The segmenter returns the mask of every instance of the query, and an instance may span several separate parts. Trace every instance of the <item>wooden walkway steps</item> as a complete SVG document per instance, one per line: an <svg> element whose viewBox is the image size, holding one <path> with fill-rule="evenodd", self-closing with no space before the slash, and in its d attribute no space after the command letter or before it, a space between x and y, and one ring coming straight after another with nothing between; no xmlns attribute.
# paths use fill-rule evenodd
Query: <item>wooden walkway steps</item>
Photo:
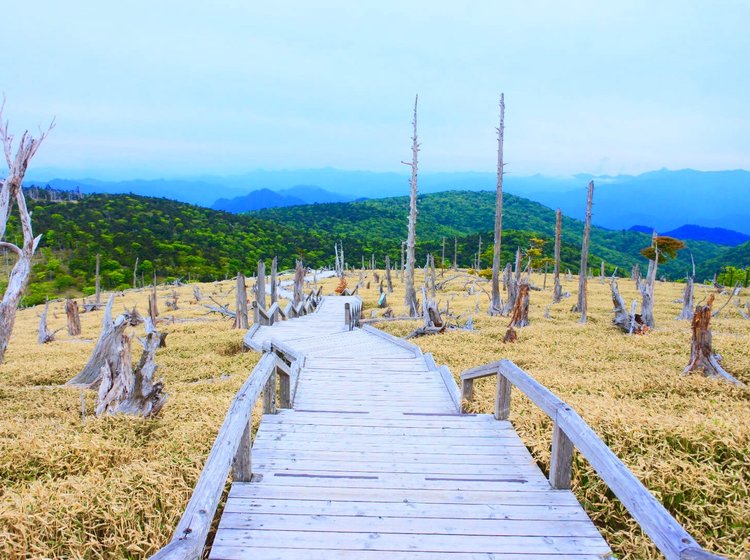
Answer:
<svg viewBox="0 0 750 560"><path fill-rule="evenodd" d="M702 550L595 435L577 425L581 417L509 362L491 364L463 373L463 397L471 400L473 379L496 374L498 390L495 415L461 414L461 397L452 375L413 345L369 327L353 328L351 309L358 304L358 297L323 297L313 314L250 329L244 340L246 347L264 351L264 356L233 403L172 542L154 557L161 560L197 558L202 549L232 461L234 478L208 557L213 560L315 560L356 559L463 560L467 559L572 560L611 558L611 550L569 489L570 463L575 444L670 560L720 558ZM520 388L554 419L553 463L549 480L541 471L507 419L511 384ZM264 393L264 416L250 448L249 414L262 389ZM280 379L279 402L288 408L276 409L276 378Z"/></svg>
<svg viewBox="0 0 750 560"><path fill-rule="evenodd" d="M304 365L299 374L294 408L264 417L254 440L252 454L254 481L233 484L211 550L211 559L322 558L497 558L600 558L610 550L570 491L553 490L510 424L487 415L461 415L443 376L415 347L363 329L349 330L343 323L344 305L355 298L325 297L317 312L295 320L258 328L245 342L256 350L276 341L304 355Z"/></svg>

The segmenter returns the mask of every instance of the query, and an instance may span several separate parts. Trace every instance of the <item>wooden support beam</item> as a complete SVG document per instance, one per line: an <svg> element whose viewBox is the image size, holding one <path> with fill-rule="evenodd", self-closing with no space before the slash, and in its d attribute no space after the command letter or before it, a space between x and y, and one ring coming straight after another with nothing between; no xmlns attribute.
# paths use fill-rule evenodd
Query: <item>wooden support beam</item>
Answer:
<svg viewBox="0 0 750 560"><path fill-rule="evenodd" d="M553 427L553 433L551 457L549 480L553 489L570 489L571 485L572 465L572 461L574 448L572 442L562 430L556 421Z"/></svg>

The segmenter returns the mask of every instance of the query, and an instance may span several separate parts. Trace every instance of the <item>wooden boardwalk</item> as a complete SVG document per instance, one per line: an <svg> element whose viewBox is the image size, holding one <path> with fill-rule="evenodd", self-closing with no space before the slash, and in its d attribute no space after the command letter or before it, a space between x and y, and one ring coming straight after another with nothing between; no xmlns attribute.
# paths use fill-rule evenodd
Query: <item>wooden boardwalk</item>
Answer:
<svg viewBox="0 0 750 560"><path fill-rule="evenodd" d="M304 356L292 394L294 408L264 415L252 447L252 482L233 482L210 553L210 559L444 559L448 560L510 558L529 560L595 559L609 556L610 549L570 491L553 489L508 421L496 421L492 415L460 415L458 389L446 368L439 368L415 346L366 328L350 330L344 323L344 306L356 298L325 297L314 314L250 330L244 343L259 350L274 341Z"/></svg>

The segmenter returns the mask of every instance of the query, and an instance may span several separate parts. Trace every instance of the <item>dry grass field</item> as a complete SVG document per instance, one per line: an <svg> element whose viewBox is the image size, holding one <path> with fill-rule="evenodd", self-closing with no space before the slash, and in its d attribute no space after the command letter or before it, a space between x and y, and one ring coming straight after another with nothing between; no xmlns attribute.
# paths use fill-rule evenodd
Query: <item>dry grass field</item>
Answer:
<svg viewBox="0 0 750 560"><path fill-rule="evenodd" d="M98 335L102 311L82 315L83 335L72 340L63 329L52 344L41 346L35 341L40 307L20 311L5 363L0 368L0 558L144 558L167 541L182 511L231 400L259 356L241 352L242 332L193 301L192 285L179 288L179 311L167 312L163 302L171 290L160 290L161 330L168 332L167 347L156 354L169 399L157 419L93 418L95 394L85 393L86 418L82 419L80 390L60 387L83 367ZM596 279L590 282L590 321L582 326L569 310L572 298L550 309L550 319L542 318L551 292L531 292L530 326L520 330L517 344L503 345L506 318L488 318L485 294L468 295L461 280L452 281L438 299L451 299L451 310L462 314L474 309L475 332L455 331L414 340L457 375L465 368L501 358L511 359L573 406L702 545L736 558L750 557L750 391L697 376L680 377L689 355L689 325L676 320L680 285L661 283L656 286L656 330L646 335L627 337L612 328L609 288ZM574 463L575 492L621 558L655 558L659 556L586 464L578 455ZM750 384L750 321L743 321L731 306L714 323L715 348L723 355L725 368ZM542 466L548 463L551 427L545 416L514 391L511 419ZM494 381L478 382L474 410L491 412ZM200 285L203 293L234 306L230 282ZM115 300L115 311L137 304L140 311L146 310L147 292L127 292ZM374 283L362 292L365 318L375 309L378 294ZM378 323L378 327L401 336L413 330L417 322ZM65 325L62 302L51 304L49 323L54 330ZM388 298L397 314L402 309L403 285L395 279L395 293ZM619 284L627 302L636 296L632 282L624 280ZM332 293L336 280L324 282L324 293ZM564 288L575 293L575 282L566 282ZM698 287L698 301L705 288Z"/></svg>

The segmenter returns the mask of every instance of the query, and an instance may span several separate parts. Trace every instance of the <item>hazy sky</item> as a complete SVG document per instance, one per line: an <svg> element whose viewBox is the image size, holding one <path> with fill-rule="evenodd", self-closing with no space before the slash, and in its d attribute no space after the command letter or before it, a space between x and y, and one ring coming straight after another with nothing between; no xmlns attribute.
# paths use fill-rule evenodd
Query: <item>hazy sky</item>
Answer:
<svg viewBox="0 0 750 560"><path fill-rule="evenodd" d="M0 39L0 88L7 96L6 114L13 129L43 125L54 115L58 124L34 165L126 177L206 173L224 175L255 169L338 167L348 169L406 171L399 161L409 158L411 109L415 92L420 94L421 170L426 171L493 171L495 163L498 94L506 92L506 170L517 174L634 173L663 167L707 169L750 168L750 3L746 1L477 1L201 1L29 1L4 3Z"/></svg>

